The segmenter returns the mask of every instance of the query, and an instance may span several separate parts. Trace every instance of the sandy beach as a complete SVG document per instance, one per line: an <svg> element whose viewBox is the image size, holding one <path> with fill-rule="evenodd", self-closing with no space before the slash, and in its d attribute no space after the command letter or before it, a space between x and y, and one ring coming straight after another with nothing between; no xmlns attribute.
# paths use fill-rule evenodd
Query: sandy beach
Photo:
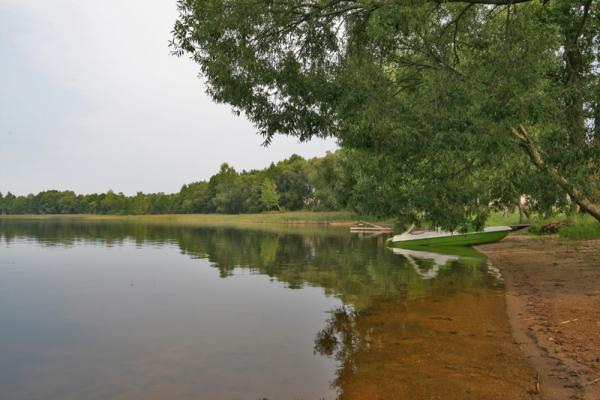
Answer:
<svg viewBox="0 0 600 400"><path fill-rule="evenodd" d="M492 264L501 270L506 286L506 304L514 339L537 372L536 385L542 398L550 400L569 399L600 400L600 240L578 241L567 241L557 238L514 235L498 243L477 248L486 254Z"/></svg>

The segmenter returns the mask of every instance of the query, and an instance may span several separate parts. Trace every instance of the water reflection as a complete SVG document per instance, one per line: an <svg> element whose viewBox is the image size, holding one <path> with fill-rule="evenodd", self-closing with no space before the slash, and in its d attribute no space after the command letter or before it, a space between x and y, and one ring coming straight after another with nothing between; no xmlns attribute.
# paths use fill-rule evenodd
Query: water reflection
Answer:
<svg viewBox="0 0 600 400"><path fill-rule="evenodd" d="M480 256L445 255L390 251L382 238L362 240L335 229L292 233L274 228L259 231L216 227L189 228L111 223L78 223L59 221L17 221L0 219L0 238L7 250L17 245L28 251L11 255L19 265L34 248L82 249L79 262L93 264L87 275L108 268L109 259L101 258L102 249L119 248L124 252L117 258L124 264L113 275L127 280L128 266L137 263L138 250L148 255L132 276L153 276L156 293L147 291L135 311L140 314L138 321L115 321L114 313L86 307L89 319L105 318L108 324L89 331L80 346L97 346L99 333L112 337L110 347L122 349L105 356L105 363L89 371L99 378L109 369L123 374L128 390L123 390L123 383L104 378L104 385L113 385L113 398L245 398L296 399L302 398L379 399L416 398L527 398L529 371L512 342L504 311L503 295L497 279ZM60 398L92 397L83 385L53 382L50 376L39 373L35 360L22 360L17 353L7 351L14 361L23 365L20 375L14 372L8 375L34 386L28 375L47 379L46 386L40 385L39 398L50 398L44 388L61 386ZM219 281L207 275L197 276L182 268L152 268L158 254L149 249L161 249L176 246L187 261L218 270ZM35 305L22 304L23 299L2 289L2 280L8 282L8 260L0 256L0 298L35 314ZM143 340L145 345L133 367L119 369L130 354L112 341L128 341L135 347ZM129 303L141 300L113 292L103 280L91 289ZM32 322L10 315L15 325L8 342L21 345L18 335ZM180 299L199 305L224 305L182 311ZM33 273L40 273L36 266L47 261L42 250L30 266ZM71 284L81 284L77 269L69 269ZM284 291L272 291L268 281L283 283ZM174 256L164 253L162 262L179 265ZM184 331L163 328L162 323L190 328ZM269 279L235 281L248 274ZM118 315L119 305L107 299L108 308ZM49 351L55 343L36 346L35 351ZM164 309L157 317L146 309L152 306ZM63 343L62 352L84 352ZM162 351L140 356L152 346ZM53 359L61 369L64 354ZM222 284L229 281L238 283L233 290ZM68 327L54 326L58 336ZM0 359L0 370L5 371L10 368ZM0 317L11 312L0 306ZM59 309L72 306L63 302L55 306ZM200 343L215 350L198 350ZM51 281L67 292L63 282ZM261 298L250 308L248 302ZM12 381L13 393L20 393Z"/></svg>
<svg viewBox="0 0 600 400"><path fill-rule="evenodd" d="M290 289L298 289L306 285L324 288L328 294L334 294L357 309L367 307L372 297L389 297L418 298L434 287L441 287L453 291L484 288L494 284L494 279L489 276L481 257L479 261L483 268L463 268L459 262L430 282L424 282L422 274L404 257L399 257L385 248L385 238L381 237L370 240L361 240L340 230L323 230L318 233L286 234L229 228L205 227L192 229L169 226L155 226L121 223L77 223L45 221L22 221L0 220L0 236L7 244L19 238L35 241L44 246L64 246L73 247L80 243L122 246L132 241L139 247L172 244L178 246L182 254L197 259L207 259L222 277L230 276L236 268L244 268L254 273L266 275L285 283Z"/></svg>
<svg viewBox="0 0 600 400"><path fill-rule="evenodd" d="M486 257L470 247L429 247L425 246L412 249L408 249L393 247L389 249L394 253L403 256L409 264L411 264L422 279L431 279L436 278L441 268L455 268L458 266L467 266L476 267L482 265L486 262Z"/></svg>

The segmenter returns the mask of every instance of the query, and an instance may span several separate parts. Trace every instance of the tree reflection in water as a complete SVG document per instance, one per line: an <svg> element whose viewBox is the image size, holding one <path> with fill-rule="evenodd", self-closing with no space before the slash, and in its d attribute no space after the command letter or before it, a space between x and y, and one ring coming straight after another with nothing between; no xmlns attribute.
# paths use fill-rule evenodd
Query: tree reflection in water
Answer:
<svg viewBox="0 0 600 400"><path fill-rule="evenodd" d="M315 338L315 342L314 351L325 356L334 357L339 363L340 369L348 369L355 372L356 368L354 355L359 351L368 351L369 347L369 337L362 339L357 329L356 319L358 314L351 305L344 305L330 312L331 316L327 321L326 327L318 332Z"/></svg>
<svg viewBox="0 0 600 400"><path fill-rule="evenodd" d="M285 283L288 288L295 289L310 286L323 288L327 295L338 297L344 305L331 311L325 327L315 334L314 353L337 359L339 368L334 383L343 398L398 398L399 394L421 396L445 392L435 389L439 383L427 381L435 374L448 375L451 370L443 368L443 363L465 363L464 369L474 365L494 371L494 367L481 357L486 351L507 354L508 350L495 338L480 342L472 338L484 337L480 329L503 330L507 321L497 316L503 313L503 301L495 292L498 282L489 272L484 259L474 257L470 262L462 262L460 258L450 257L441 265L434 265L429 258L420 259L394 253L385 247L384 238L361 240L344 231L332 229L301 229L285 227L263 227L259 230L238 229L222 227L181 227L169 225L155 226L117 222L83 223L47 220L34 221L0 220L0 239L9 242L21 238L37 241L48 246L72 246L81 241L116 247L128 242L178 246L182 254L208 260L224 279L232 275L236 268L243 268ZM489 386L503 387L491 372L487 378L475 377ZM442 364L440 368L429 370L422 366L430 362ZM488 356L489 361L502 365L494 356ZM435 351L437 356L426 356L429 351ZM480 393L496 398L485 390ZM425 391L413 390L417 385Z"/></svg>

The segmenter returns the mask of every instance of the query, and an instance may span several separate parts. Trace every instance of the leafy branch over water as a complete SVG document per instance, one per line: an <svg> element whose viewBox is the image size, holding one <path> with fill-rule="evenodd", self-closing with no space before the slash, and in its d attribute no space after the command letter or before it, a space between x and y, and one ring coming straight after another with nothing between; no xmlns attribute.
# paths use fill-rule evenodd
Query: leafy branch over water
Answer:
<svg viewBox="0 0 600 400"><path fill-rule="evenodd" d="M600 95L599 86L600 2L587 0L534 1L530 0L377 1L339 1L301 0L265 2L210 0L178 0L179 16L171 35L174 53L195 60L215 102L230 104L236 112L247 115L267 143L277 134L293 135L304 141L314 137L336 137L343 148L356 150L364 155L365 171L360 186L370 188L391 205L385 212L405 220L427 220L446 229L468 224L482 225L491 204L515 205L523 193L548 210L576 205L600 221ZM360 204L381 204L366 197Z"/></svg>

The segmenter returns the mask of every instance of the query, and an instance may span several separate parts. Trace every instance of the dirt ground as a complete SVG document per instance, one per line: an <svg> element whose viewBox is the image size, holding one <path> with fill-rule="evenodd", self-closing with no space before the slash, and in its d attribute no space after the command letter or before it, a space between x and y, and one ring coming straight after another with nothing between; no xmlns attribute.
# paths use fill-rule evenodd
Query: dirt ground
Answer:
<svg viewBox="0 0 600 400"><path fill-rule="evenodd" d="M506 284L506 302L513 336L537 372L536 384L543 400L571 399L600 400L600 240L572 242L556 238L513 235L498 243L479 247L489 258L491 263L501 270Z"/></svg>

